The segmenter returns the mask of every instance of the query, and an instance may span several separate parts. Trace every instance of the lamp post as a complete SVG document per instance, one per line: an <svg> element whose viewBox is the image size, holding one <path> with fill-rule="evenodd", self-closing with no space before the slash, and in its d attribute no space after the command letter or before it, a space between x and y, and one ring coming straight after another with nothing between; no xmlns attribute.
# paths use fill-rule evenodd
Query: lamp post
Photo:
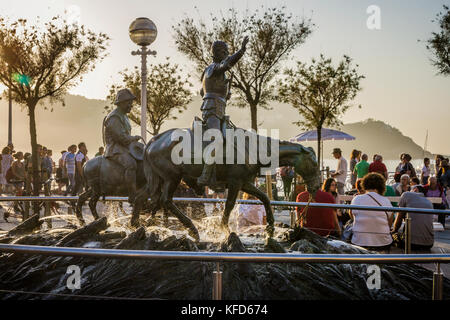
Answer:
<svg viewBox="0 0 450 320"><path fill-rule="evenodd" d="M140 55L141 57L141 131L141 135L146 143L146 124L147 102L147 55L156 55L156 51L152 51L146 47L155 41L157 34L157 29L155 24L149 18L141 17L132 22L129 27L129 35L132 41L141 47L142 49L130 52L133 55Z"/></svg>
<svg viewBox="0 0 450 320"><path fill-rule="evenodd" d="M12 145L12 104L11 89L8 89L9 105L8 123L8 145Z"/></svg>

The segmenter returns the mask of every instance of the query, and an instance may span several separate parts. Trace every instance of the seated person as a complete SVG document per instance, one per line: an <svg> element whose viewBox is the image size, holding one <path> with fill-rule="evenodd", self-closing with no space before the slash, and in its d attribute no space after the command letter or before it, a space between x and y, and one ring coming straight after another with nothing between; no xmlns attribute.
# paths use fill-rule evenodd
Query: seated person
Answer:
<svg viewBox="0 0 450 320"><path fill-rule="evenodd" d="M315 208L309 207L307 211L306 216L302 216L305 207L296 207L297 215L297 220L300 221L300 226L307 228L321 236L335 235L340 238L341 231L336 212L333 208ZM322 190L318 190L314 199L310 202L323 203L335 203L335 200L332 195ZM299 202L308 202L310 194L306 190L298 195L296 201Z"/></svg>
<svg viewBox="0 0 450 320"><path fill-rule="evenodd" d="M353 234L351 243L365 248L369 250L379 251L388 250L392 242L392 238L390 234L390 227L392 223L392 212L387 212L371 210L358 210L352 209L351 214L353 217ZM387 198L382 195L385 193L385 179L381 174L375 173L369 173L362 179L362 186L366 193L354 197L351 203L353 205L374 206L393 207Z"/></svg>
<svg viewBox="0 0 450 320"><path fill-rule="evenodd" d="M410 176L407 174L403 174L400 179L400 183L395 186L394 188L397 196L401 196L403 192L410 191Z"/></svg>
<svg viewBox="0 0 450 320"><path fill-rule="evenodd" d="M430 250L434 243L433 222L433 215L429 214L409 213L411 220L411 249L416 250ZM419 208L433 209L432 203L424 195L425 189L421 186L413 186L413 192L404 192L401 197L399 204L399 207ZM392 232L396 233L399 229L402 223L402 220L406 217L406 213L402 212L397 215ZM399 243L400 247L404 247L404 240Z"/></svg>
<svg viewBox="0 0 450 320"><path fill-rule="evenodd" d="M255 225L266 225L266 214L265 210L264 205L244 204L239 204L237 211L237 229L241 232L246 228ZM257 198L248 194L249 193L243 193L243 200L257 200Z"/></svg>

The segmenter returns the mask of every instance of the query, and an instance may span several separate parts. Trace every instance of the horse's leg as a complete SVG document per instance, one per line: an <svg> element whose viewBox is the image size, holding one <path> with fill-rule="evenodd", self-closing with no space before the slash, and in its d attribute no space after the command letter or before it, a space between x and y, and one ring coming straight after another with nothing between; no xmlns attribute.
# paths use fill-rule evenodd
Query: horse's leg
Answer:
<svg viewBox="0 0 450 320"><path fill-rule="evenodd" d="M123 206L123 202L119 202L119 208L123 215L126 216L127 214L128 213L124 210Z"/></svg>
<svg viewBox="0 0 450 320"><path fill-rule="evenodd" d="M98 220L99 218L99 216L97 212L96 207L98 201L100 197L100 196L97 192L93 192L93 194L90 199L89 202L89 207L93 216L95 220Z"/></svg>
<svg viewBox="0 0 450 320"><path fill-rule="evenodd" d="M163 210L163 216L164 226L167 227L169 226L169 213L165 207Z"/></svg>
<svg viewBox="0 0 450 320"><path fill-rule="evenodd" d="M82 207L87 199L92 196L92 190L90 187L89 189L81 194L80 195L78 200L76 204L75 212L78 219L79 220L81 225L84 225L85 223L82 213Z"/></svg>
<svg viewBox="0 0 450 320"><path fill-rule="evenodd" d="M192 222L193 221L182 212L178 208L173 202L172 198L175 191L181 179L177 179L175 180L165 180L163 184L162 193L162 201L164 208L171 211L180 221L184 226L190 230L189 233L196 241L199 241L199 234L197 229Z"/></svg>
<svg viewBox="0 0 450 320"><path fill-rule="evenodd" d="M130 222L131 226L135 227L139 227L139 218L140 212L148 200L149 194L147 187L148 186L143 186L136 194L135 200L134 202L131 221Z"/></svg>
<svg viewBox="0 0 450 320"><path fill-rule="evenodd" d="M242 191L254 196L258 199L263 202L265 208L267 220L267 224L266 231L269 237L271 238L273 237L274 229L274 218L272 210L270 203L270 200L267 195L251 183L247 182L242 187Z"/></svg>
<svg viewBox="0 0 450 320"><path fill-rule="evenodd" d="M237 196L240 190L241 186L240 184L233 183L228 186L228 193L224 211L222 219L222 226L229 234L229 225L228 227L229 218L230 214L234 207L236 202Z"/></svg>

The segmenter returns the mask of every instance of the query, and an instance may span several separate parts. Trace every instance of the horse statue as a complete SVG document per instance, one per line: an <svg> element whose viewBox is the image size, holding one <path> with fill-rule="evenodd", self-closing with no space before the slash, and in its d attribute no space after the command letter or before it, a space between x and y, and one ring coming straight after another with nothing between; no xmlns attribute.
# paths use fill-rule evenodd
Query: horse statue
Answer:
<svg viewBox="0 0 450 320"><path fill-rule="evenodd" d="M183 130L187 132L192 145L191 154L187 156L193 161L194 155L194 129L174 129L168 130L153 137L145 147L143 163L143 168L147 182L146 186L138 191L134 205L131 221L132 226L139 227L139 213L150 195L150 210L153 212L162 208L172 212L189 231L190 235L199 242L198 231L192 222L173 202L173 194L181 180L189 181L192 187L202 172L203 164L186 163L176 164L172 160L172 151L179 142L172 140L172 134L177 130ZM222 220L222 227L229 232L228 223L230 214L235 204L239 191L243 191L254 196L264 204L267 220L266 232L270 238L273 237L274 227L274 217L268 196L254 185L255 179L259 174L261 168L270 166L257 159L256 164L237 164L237 161L233 164L216 164L216 185L210 188L217 190L223 188L227 189L228 193ZM292 166L297 174L302 176L310 193L314 195L320 185L318 166L314 150L295 143L277 140L278 144L279 166ZM268 150L276 140L256 134L258 149L261 139L265 139ZM235 158L241 150L237 150L235 144ZM244 153L248 154L247 144ZM204 141L201 146L206 147Z"/></svg>
<svg viewBox="0 0 450 320"><path fill-rule="evenodd" d="M81 224L85 223L81 213L83 204L89 199L89 207L93 216L96 220L100 218L96 209L96 205L100 197L111 196L128 196L128 187L124 182L125 169L118 163L102 156L98 156L87 161L83 167L83 171L85 182L87 186L87 190L79 195L79 198L76 204L76 215ZM137 161L136 186L138 190L146 185L146 181L143 168L143 163L142 159ZM135 148L136 157L139 158L139 153L143 152L143 146L141 151L136 143L137 148ZM141 153L140 158L144 157Z"/></svg>

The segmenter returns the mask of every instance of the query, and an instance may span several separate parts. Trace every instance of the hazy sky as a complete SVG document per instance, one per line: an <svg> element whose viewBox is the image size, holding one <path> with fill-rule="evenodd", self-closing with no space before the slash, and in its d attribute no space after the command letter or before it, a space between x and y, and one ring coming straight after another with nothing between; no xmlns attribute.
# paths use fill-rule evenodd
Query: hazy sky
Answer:
<svg viewBox="0 0 450 320"><path fill-rule="evenodd" d="M84 77L84 82L70 92L92 98L104 99L110 84L117 80L117 71L139 64L139 59L129 53L136 48L128 37L128 25L137 17L148 17L154 21L158 29L158 36L151 48L159 52L156 58L149 58L150 62L160 62L168 55L189 71L189 61L175 50L171 27L185 15L208 18L210 12L217 13L233 6L242 10L246 9L253 10L261 5L272 6L286 5L288 11L298 16L310 17L316 26L313 33L299 49L294 52L293 58L306 62L322 53L336 59L345 54L351 56L360 67L360 72L366 76L362 83L363 90L358 96L354 104L362 104L362 109L350 109L343 119L346 123L372 118L384 121L400 129L404 134L413 138L419 145L423 145L427 128L429 132L428 151L450 154L447 131L450 112L450 77L437 76L436 71L429 62L430 54L418 40L428 38L432 31L437 31L437 25L431 21L448 1L376 0L350 0L238 1L168 0L164 1L138 0L119 1L113 0L24 0L18 1L0 0L0 14L14 18L23 17L32 20L39 16L44 20L56 14L64 15L65 10L71 19L76 19L94 31L107 33L111 38L108 57L91 73ZM369 15L366 11L370 5L379 6L381 15L381 30L369 30L366 25ZM1 134L6 131L6 119L0 119Z"/></svg>

